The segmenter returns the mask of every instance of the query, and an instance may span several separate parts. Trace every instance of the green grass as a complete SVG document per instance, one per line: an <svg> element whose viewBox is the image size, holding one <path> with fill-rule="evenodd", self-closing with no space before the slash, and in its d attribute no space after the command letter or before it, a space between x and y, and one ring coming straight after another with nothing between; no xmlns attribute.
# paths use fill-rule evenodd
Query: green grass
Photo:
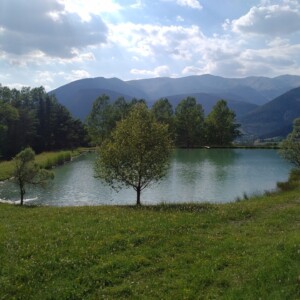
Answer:
<svg viewBox="0 0 300 300"><path fill-rule="evenodd" d="M0 181L2 181L10 178L13 170L13 162L11 161L2 161L4 162L0 162Z"/></svg>
<svg viewBox="0 0 300 300"><path fill-rule="evenodd" d="M69 207L65 208L45 207L24 207L0 204L0 299L209 299L300 299L300 189L293 190L230 204L216 205L202 204L162 205L150 207Z"/></svg>
<svg viewBox="0 0 300 300"><path fill-rule="evenodd" d="M79 148L73 151L66 151L48 152L44 152L40 154L36 155L36 162L43 168L49 169L55 166L63 164L65 162L70 161L72 157L79 155L82 151L86 151L85 150L84 148ZM2 181L8 179L12 176L14 165L13 161L2 161L4 162L0 162L0 181Z"/></svg>

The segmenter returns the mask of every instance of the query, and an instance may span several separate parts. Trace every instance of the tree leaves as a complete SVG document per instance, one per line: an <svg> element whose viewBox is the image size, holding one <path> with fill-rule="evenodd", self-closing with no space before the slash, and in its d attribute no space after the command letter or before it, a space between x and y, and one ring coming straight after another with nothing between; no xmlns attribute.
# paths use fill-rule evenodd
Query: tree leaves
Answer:
<svg viewBox="0 0 300 300"><path fill-rule="evenodd" d="M288 160L298 168L300 168L300 118L298 118L294 120L293 125L293 131L289 134L287 138L280 143L280 148L279 152L282 156L284 158Z"/></svg>
<svg viewBox="0 0 300 300"><path fill-rule="evenodd" d="M54 175L53 173L44 169L40 169L37 163L35 163L35 153L31 148L27 148L22 151L16 155L14 159L15 167L13 174L15 183L19 186L20 190L21 201L21 205L23 205L23 198L25 194L26 190L26 185L30 184L33 185L45 186L49 179L53 179Z"/></svg>
<svg viewBox="0 0 300 300"><path fill-rule="evenodd" d="M105 140L98 152L95 168L96 176L102 179L114 188L117 189L123 186L131 186L137 191L141 191L152 183L160 180L166 173L172 146L172 142L168 130L168 126L159 123L155 121L153 116L144 104L138 103L133 108L127 118L118 123L110 138Z"/></svg>

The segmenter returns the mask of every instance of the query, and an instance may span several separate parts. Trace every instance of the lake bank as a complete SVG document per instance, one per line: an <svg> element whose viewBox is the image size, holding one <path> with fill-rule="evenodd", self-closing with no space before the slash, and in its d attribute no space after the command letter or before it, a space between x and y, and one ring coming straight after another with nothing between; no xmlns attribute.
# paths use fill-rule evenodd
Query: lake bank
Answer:
<svg viewBox="0 0 300 300"><path fill-rule="evenodd" d="M179 299L188 298L275 299L299 299L300 240L299 233L300 228L299 217L300 213L299 186L294 190L234 203L222 204L192 204L147 206L138 208L131 206L57 207L23 207L0 204L0 260L1 264L0 283L0 298L29 298L34 299L51 298L60 299L105 298L109 299L124 298L168 298Z"/></svg>
<svg viewBox="0 0 300 300"><path fill-rule="evenodd" d="M70 150L66 150L50 152L43 152L39 154L36 155L36 161L40 166L42 168L50 169L54 167L59 166L79 156L80 154L85 153L90 151L89 149L83 148L77 148L79 149ZM13 171L14 165L13 160L9 160L11 161L0 161L0 182L2 182L11 178Z"/></svg>
<svg viewBox="0 0 300 300"><path fill-rule="evenodd" d="M251 150L247 149L176 149L173 153L169 169L167 174L160 184L153 185L143 191L141 200L143 205L149 205L173 202L179 203L184 199L189 202L228 202L258 194L262 194L267 190L275 190L277 181L287 181L291 166L279 156L276 150L262 149ZM114 191L106 184L95 178L93 171L95 154L87 154L77 158L73 162L54 169L55 177L49 184L46 189L28 189L26 198L37 199L28 203L35 205L72 206L97 205L131 205L135 203L136 196L133 189L123 189L118 193ZM0 199L19 200L19 192L17 187L9 182L1 184Z"/></svg>

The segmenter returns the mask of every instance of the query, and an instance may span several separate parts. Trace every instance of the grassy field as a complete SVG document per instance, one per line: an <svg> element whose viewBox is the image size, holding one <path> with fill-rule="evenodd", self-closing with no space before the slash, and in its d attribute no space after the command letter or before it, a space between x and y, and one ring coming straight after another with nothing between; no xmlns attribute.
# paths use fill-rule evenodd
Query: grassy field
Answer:
<svg viewBox="0 0 300 300"><path fill-rule="evenodd" d="M43 168L49 169L50 168L55 166L60 165L67 161L70 161L72 157L79 155L82 151L86 151L85 150L84 148L78 148L78 149L71 151L64 151L48 152L44 152L40 154L36 155L36 162ZM4 161L0 162L0 181L2 181L8 179L12 176L14 165L13 161Z"/></svg>
<svg viewBox="0 0 300 300"><path fill-rule="evenodd" d="M300 299L300 189L234 203L221 205L198 204L164 205L149 207L70 207L66 208L44 207L24 207L0 204L0 299L209 299Z"/></svg>

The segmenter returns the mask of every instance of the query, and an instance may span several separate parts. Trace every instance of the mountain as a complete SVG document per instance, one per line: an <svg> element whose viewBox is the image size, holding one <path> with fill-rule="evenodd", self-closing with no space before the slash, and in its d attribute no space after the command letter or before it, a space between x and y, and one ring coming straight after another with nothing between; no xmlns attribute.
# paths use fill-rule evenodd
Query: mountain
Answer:
<svg viewBox="0 0 300 300"><path fill-rule="evenodd" d="M119 97L124 97L127 101L134 97L139 98L146 98L146 95L141 91L121 80L116 78L107 79L102 77L93 78L78 80L65 85L58 88L50 92L50 94L55 94L59 102L65 106L72 113L74 117L84 120L91 110L93 103L98 96L105 94L109 96L113 100Z"/></svg>
<svg viewBox="0 0 300 300"><path fill-rule="evenodd" d="M110 97L110 99L114 100L120 97L124 97L125 101L129 101L133 98L127 95L116 92L110 90L102 89L82 89L74 93L73 93L71 97L62 97L63 101L60 101L72 114L75 118L78 118L84 121L91 110L94 102L96 98L104 94Z"/></svg>
<svg viewBox="0 0 300 300"><path fill-rule="evenodd" d="M259 105L262 105L293 88L300 86L300 76L294 76L286 75L273 78L261 77L231 78L227 78L205 74L207 75L192 76L177 78L156 78L126 81L127 83L143 91L147 94L148 98L152 99L156 99L170 95L184 94L189 93L205 93L222 95L222 97L229 97L233 99L247 102Z"/></svg>
<svg viewBox="0 0 300 300"><path fill-rule="evenodd" d="M257 108L240 119L243 128L247 133L255 135L263 138L267 137L284 136L288 134L291 130L293 121L295 118L300 117L300 88L296 88L287 92L264 105Z"/></svg>
<svg viewBox="0 0 300 300"><path fill-rule="evenodd" d="M266 97L251 87L238 83L238 79L229 79L217 76L209 75L202 75L200 76L191 76L179 78L157 78L127 81L131 85L145 92L150 99L157 99L161 97L166 97L169 95L204 93L211 94L225 95L237 100L241 99L243 101L259 105L268 101Z"/></svg>
<svg viewBox="0 0 300 300"><path fill-rule="evenodd" d="M117 78L105 78L101 77L84 79L75 81L60 87L49 93L55 94L59 102L66 106L74 116L84 120L91 109L93 101L99 96L105 93L113 100L122 96L128 100L134 98L144 98L150 105L159 98L166 97L172 100L174 109L178 101L188 96L196 95L199 102L204 106L207 113L216 102L216 97L224 99L228 101L229 107L236 111L237 117L242 117L245 113L255 109L257 105L262 105L290 90L300 86L300 76L283 75L274 78L260 77L232 78L226 78L218 76L208 75L201 75L178 78L167 78L169 77L124 81Z"/></svg>

